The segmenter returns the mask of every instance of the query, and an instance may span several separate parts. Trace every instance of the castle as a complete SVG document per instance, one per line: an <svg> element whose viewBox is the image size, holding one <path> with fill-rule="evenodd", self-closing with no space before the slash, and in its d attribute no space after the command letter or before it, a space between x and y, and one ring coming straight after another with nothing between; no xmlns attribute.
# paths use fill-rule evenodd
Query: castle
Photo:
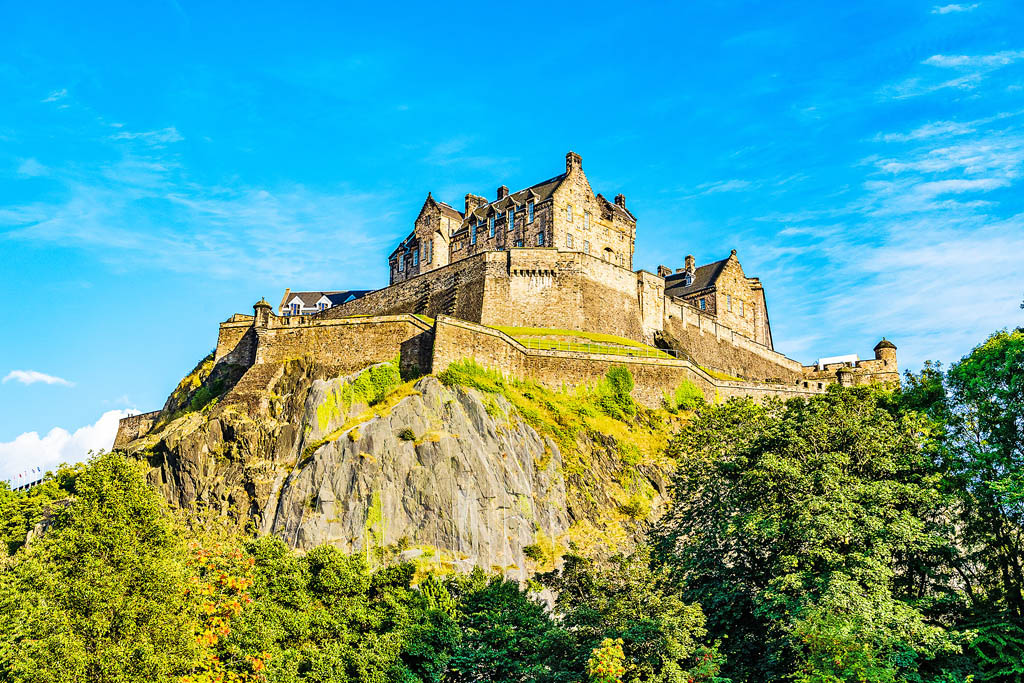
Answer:
<svg viewBox="0 0 1024 683"><path fill-rule="evenodd" d="M654 406L683 381L695 383L711 401L737 396L804 396L822 392L831 384L899 383L896 346L884 339L875 346L873 358L861 360L854 354L827 358L806 366L775 350L764 289L759 279L745 274L735 250L724 258L700 266L688 255L680 269L632 270L637 221L621 193L612 202L590 188L579 154L567 153L564 173L516 192L500 186L493 201L467 193L462 212L428 194L411 231L389 256L390 284L379 290L286 291L274 315L271 305L261 299L252 315L236 314L220 325L215 362L254 368L304 356L336 372L350 372L400 355L403 368L438 373L454 362L469 359L503 372L557 386L597 382L612 365L626 365L634 375L636 399ZM142 425L145 415L125 420ZM123 421L121 429L139 430Z"/></svg>

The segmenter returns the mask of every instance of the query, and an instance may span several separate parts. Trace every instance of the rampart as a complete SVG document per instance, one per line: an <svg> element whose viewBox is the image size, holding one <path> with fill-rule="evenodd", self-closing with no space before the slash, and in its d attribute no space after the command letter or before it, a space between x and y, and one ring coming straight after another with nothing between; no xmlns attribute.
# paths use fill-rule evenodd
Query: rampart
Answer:
<svg viewBox="0 0 1024 683"><path fill-rule="evenodd" d="M161 411L157 410L151 412L138 414L123 418L119 422L119 427L112 448L114 450L123 448L131 441L149 432Z"/></svg>

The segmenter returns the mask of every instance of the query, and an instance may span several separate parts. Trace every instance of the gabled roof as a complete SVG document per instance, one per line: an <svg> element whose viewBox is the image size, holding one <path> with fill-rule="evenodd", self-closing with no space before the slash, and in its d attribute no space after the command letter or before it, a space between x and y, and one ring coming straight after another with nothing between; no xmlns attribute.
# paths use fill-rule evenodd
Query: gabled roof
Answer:
<svg viewBox="0 0 1024 683"><path fill-rule="evenodd" d="M442 215L459 221L463 221L463 214L445 202L439 201L432 197L432 193L428 191L428 195L420 212L419 216L421 216L428 206L432 205L436 206L439 211Z"/></svg>
<svg viewBox="0 0 1024 683"><path fill-rule="evenodd" d="M677 273L666 277L665 294L680 297L685 297L713 286L730 259L726 258L712 263L697 267L693 274L693 281L688 287L683 284L684 273Z"/></svg>
<svg viewBox="0 0 1024 683"><path fill-rule="evenodd" d="M332 306L339 305L353 299L359 298L374 290L340 290L336 291L291 292L286 297L283 305L288 306L297 298L302 302L303 307L308 308L315 308L320 300L325 297L331 302Z"/></svg>
<svg viewBox="0 0 1024 683"><path fill-rule="evenodd" d="M496 211L503 212L510 200L515 202L516 206L521 206L530 200L541 202L550 198L567 175L563 173L556 176L511 194L506 197L481 206L468 213L465 217L467 221L473 218L483 221L492 212Z"/></svg>

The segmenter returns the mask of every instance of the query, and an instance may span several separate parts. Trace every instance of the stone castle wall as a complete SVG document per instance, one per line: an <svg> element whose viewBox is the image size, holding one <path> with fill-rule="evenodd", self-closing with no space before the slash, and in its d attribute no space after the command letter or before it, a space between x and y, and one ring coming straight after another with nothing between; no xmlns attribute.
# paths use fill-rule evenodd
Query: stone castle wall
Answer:
<svg viewBox="0 0 1024 683"><path fill-rule="evenodd" d="M118 430L113 444L111 448L113 450L124 448L128 443L141 436L149 432L161 411L157 410L152 412L144 413L123 418L119 422Z"/></svg>

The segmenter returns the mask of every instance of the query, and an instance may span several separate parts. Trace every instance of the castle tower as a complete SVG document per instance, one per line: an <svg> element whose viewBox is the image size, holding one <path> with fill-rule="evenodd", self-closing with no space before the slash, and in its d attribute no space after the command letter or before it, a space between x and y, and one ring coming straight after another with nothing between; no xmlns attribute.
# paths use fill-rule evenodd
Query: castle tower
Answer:
<svg viewBox="0 0 1024 683"><path fill-rule="evenodd" d="M270 304L263 297L261 300L254 305L254 319L253 326L259 328L267 328L269 325L272 308Z"/></svg>
<svg viewBox="0 0 1024 683"><path fill-rule="evenodd" d="M885 366L891 366L893 371L896 372L897 362L897 358L896 353L897 347L890 341L884 338L874 347L875 359L885 361Z"/></svg>

